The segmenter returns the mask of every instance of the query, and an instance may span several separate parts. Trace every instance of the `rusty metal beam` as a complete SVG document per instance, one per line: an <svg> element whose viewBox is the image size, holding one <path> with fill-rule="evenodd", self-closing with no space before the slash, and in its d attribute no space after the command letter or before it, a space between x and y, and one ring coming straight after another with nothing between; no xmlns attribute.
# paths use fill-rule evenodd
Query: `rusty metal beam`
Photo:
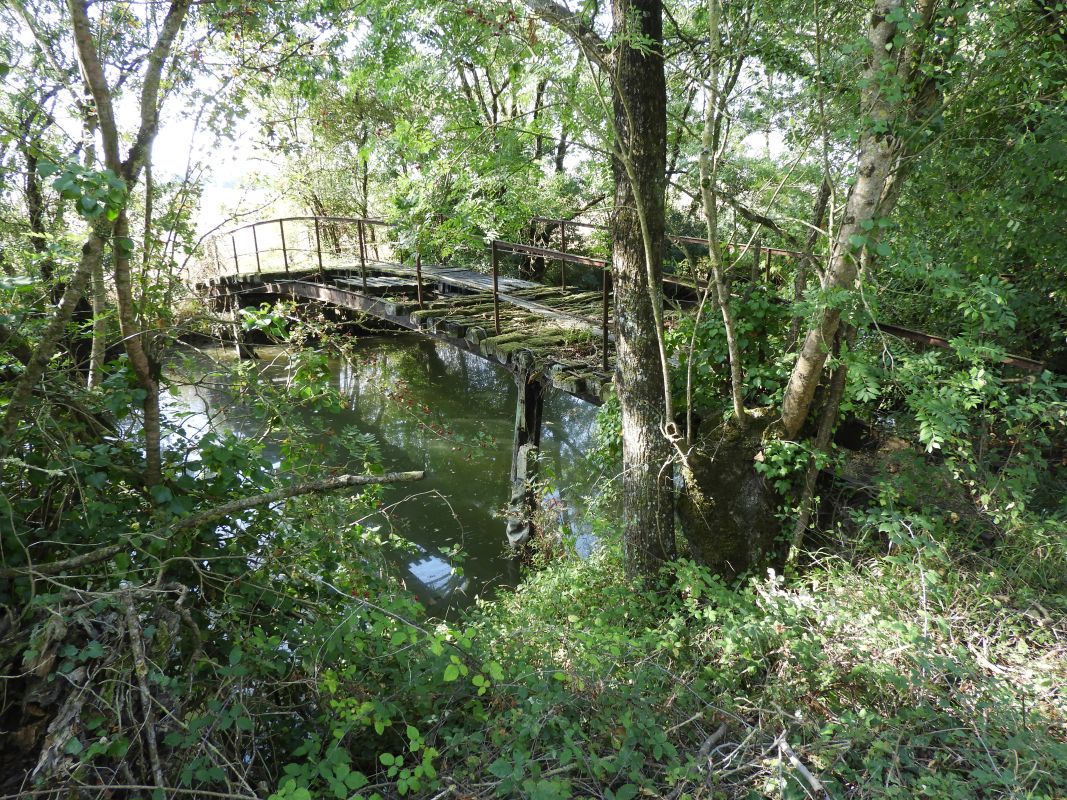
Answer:
<svg viewBox="0 0 1067 800"><path fill-rule="evenodd" d="M584 228L592 230L607 231L611 229L607 226L590 223L583 223L574 221L541 217L531 217L531 223L542 223L552 225ZM669 241L676 243L684 243L707 246L708 242L706 238L667 234L664 237ZM803 257L804 253L778 248L768 248L764 247L762 251L768 251L774 254L795 257ZM733 242L725 242L726 247L742 248L747 245Z"/></svg>
<svg viewBox="0 0 1067 800"><path fill-rule="evenodd" d="M952 350L951 341L947 338L886 323L873 321L868 324L869 328L903 339L925 345L942 349ZM1031 372L1040 373L1046 369L1044 362L1022 356L1007 354L1002 360L1003 364L1019 368Z"/></svg>
<svg viewBox="0 0 1067 800"><path fill-rule="evenodd" d="M561 251L508 242L501 240L492 240L491 247L495 246L498 251L539 256L551 259L593 267L602 268L609 266L610 262L604 259L593 258L571 254Z"/></svg>

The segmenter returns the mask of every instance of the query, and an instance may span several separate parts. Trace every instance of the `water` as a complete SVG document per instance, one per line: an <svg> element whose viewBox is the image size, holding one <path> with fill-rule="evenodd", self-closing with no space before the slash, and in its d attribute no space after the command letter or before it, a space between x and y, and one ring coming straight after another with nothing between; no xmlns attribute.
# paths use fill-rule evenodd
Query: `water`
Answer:
<svg viewBox="0 0 1067 800"><path fill-rule="evenodd" d="M434 614L443 615L491 593L494 587L513 585L519 575L506 543L503 510L509 494L509 473L517 388L513 376L501 367L444 344L411 335L360 338L353 363L331 363L331 385L349 399L350 409L335 414L297 410L298 420L309 429L325 463L358 473L363 467L337 445L337 432L371 434L386 471L426 470L424 481L386 487L384 501L389 513L376 521L416 545L418 554L397 565L407 584ZM596 478L584 456L591 446L596 407L551 389L546 396L541 454L542 473L556 490L549 503L578 538L580 548L589 548L590 535L581 522L585 494L593 491ZM169 413L185 412L184 427L193 436L215 428L255 437L263 434L262 426L227 386L211 379L198 383L187 374L169 408ZM291 365L280 351L258 347L263 375L277 382L290 379ZM211 369L210 357L233 358L225 350L192 357L206 375ZM464 551L462 574L456 574L445 551L457 545ZM266 457L280 463L277 442L266 432Z"/></svg>

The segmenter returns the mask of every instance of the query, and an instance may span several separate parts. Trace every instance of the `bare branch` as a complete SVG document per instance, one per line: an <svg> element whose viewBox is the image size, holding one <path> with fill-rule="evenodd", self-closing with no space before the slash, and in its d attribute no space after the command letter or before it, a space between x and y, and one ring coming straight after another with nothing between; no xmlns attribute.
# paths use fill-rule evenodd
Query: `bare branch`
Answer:
<svg viewBox="0 0 1067 800"><path fill-rule="evenodd" d="M583 21L578 13L553 0L524 0L526 6L534 14L568 35L577 42L590 60L596 62L600 67L610 70L612 58L609 46L592 28Z"/></svg>

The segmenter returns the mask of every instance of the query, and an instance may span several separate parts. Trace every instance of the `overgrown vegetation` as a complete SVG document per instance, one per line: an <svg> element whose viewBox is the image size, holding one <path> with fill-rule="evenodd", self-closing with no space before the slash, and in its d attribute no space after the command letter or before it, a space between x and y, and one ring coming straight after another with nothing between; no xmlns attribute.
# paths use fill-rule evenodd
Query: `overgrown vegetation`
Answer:
<svg viewBox="0 0 1067 800"><path fill-rule="evenodd" d="M1067 798L1067 251L1061 223L1067 184L1065 10L1050 1L617 2L611 31L594 6L425 3L135 4L14 0L0 9L0 666L0 798L615 798ZM567 248L614 259L618 391L601 410L591 463L616 475L591 500L592 555L577 556L573 530L546 511L520 585L444 620L430 616L405 587L393 557L416 549L399 531L384 532L381 485L420 477L388 471L379 441L352 425L316 442L312 425L341 416L350 400L334 386L334 368L360 358L353 330L320 307L252 302L243 310L190 294L186 276L204 233L195 209L211 191L206 160L160 174L155 135L184 102L195 128L228 148L248 115L259 133L237 143L273 160L288 200L314 216L384 214L402 250L455 265L482 267L485 240L498 237L563 247L561 227L533 216L589 221ZM183 368L179 342L259 336L284 346L285 381L240 358ZM243 435L167 405L167 390L201 381L222 383L252 420ZM690 276L696 289L661 309L660 272ZM533 257L516 269L555 286L559 264ZM705 549L700 509L737 551ZM416 409L436 436L458 447L447 422ZM706 242L666 242L661 220ZM687 500L675 549L675 492ZM403 382L386 397L412 405ZM734 513L752 500L764 518Z"/></svg>

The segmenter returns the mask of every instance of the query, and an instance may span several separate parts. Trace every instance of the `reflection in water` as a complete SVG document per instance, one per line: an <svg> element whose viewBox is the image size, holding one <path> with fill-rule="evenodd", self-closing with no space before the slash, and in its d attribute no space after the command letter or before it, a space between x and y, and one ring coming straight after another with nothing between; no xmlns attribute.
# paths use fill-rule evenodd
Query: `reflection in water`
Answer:
<svg viewBox="0 0 1067 800"><path fill-rule="evenodd" d="M452 347L411 335L360 339L354 363L332 365L333 386L349 399L352 407L339 413L293 411L321 451L316 455L323 463L361 471L337 438L372 433L385 470L425 469L428 477L420 483L387 487L384 493L385 522L393 533L412 543L415 549L402 566L408 586L436 614L464 604L497 585L513 585L517 575L506 544L503 509L507 499L516 388L513 377L504 369ZM578 535L580 550L588 550L591 539L578 522L583 496L594 483L583 457L592 444L596 408L560 392L550 391L546 400L542 441L543 473L552 476L554 487L546 504ZM228 430L246 436L262 436L262 423L241 406L222 378L211 376L210 359L194 356L199 378L179 386L168 411L172 420L181 415L183 432L194 440L211 430ZM264 377L280 383L290 379L290 364L277 349L259 348ZM463 551L462 574L456 573L444 552L458 546ZM265 456L276 465L280 464L279 444L267 434Z"/></svg>

